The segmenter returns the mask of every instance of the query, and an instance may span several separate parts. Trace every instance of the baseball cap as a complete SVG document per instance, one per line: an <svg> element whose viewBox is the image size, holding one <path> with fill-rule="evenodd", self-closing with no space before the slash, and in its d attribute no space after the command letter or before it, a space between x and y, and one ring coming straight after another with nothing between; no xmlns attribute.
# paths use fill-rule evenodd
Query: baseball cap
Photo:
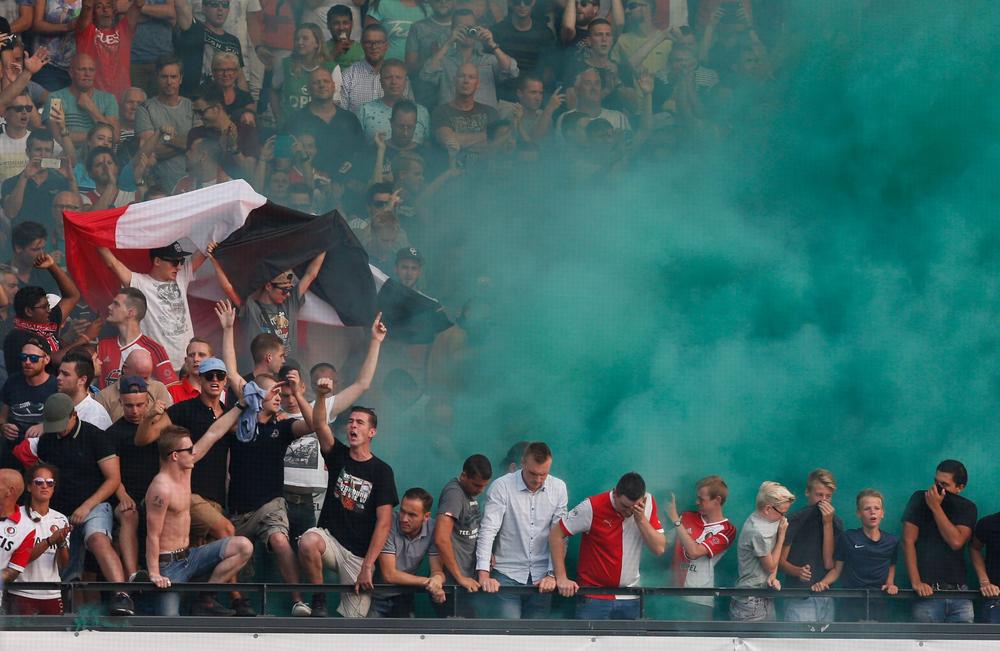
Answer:
<svg viewBox="0 0 1000 651"><path fill-rule="evenodd" d="M55 393L47 398L44 404L43 411L43 433L61 432L65 430L70 417L74 411L74 405L70 397L62 393Z"/></svg>
<svg viewBox="0 0 1000 651"><path fill-rule="evenodd" d="M228 374L227 368L223 361L215 357L209 357L202 360L197 368L200 376L212 371L221 371Z"/></svg>
<svg viewBox="0 0 1000 651"><path fill-rule="evenodd" d="M31 345L40 349L48 355L51 355L51 347L48 342L48 341L40 337L28 337L21 346Z"/></svg>
<svg viewBox="0 0 1000 651"><path fill-rule="evenodd" d="M140 376L133 375L123 377L119 381L119 391L120 395L144 394L148 391L148 385L145 379Z"/></svg>
<svg viewBox="0 0 1000 651"><path fill-rule="evenodd" d="M165 260L180 260L193 254L184 250L179 243L176 241L169 245L155 248L150 250L150 257L154 258L158 257Z"/></svg>
<svg viewBox="0 0 1000 651"><path fill-rule="evenodd" d="M414 260L422 265L424 261L422 256L416 247L404 247L399 250L396 255L396 263L405 260Z"/></svg>

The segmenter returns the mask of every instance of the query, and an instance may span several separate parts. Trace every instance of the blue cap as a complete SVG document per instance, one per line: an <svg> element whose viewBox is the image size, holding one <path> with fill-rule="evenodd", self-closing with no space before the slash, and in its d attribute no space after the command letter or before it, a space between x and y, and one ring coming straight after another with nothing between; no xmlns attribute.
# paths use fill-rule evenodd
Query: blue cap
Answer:
<svg viewBox="0 0 1000 651"><path fill-rule="evenodd" d="M198 368L199 375L212 371L221 371L228 374L227 368L223 361L215 357L209 357L202 360L199 365Z"/></svg>

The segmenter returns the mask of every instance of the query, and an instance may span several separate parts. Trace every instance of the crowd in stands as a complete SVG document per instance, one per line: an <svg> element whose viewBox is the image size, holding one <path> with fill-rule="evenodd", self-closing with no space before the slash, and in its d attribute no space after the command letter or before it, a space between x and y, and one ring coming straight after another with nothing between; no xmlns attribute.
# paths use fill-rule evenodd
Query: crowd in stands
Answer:
<svg viewBox="0 0 1000 651"><path fill-rule="evenodd" d="M60 590L18 589L17 582L77 581L84 577L157 585L153 608L159 614L254 615L254 605L238 586L253 574L255 552L270 557L285 582L321 584L334 575L357 588L338 599L342 617L412 617L414 593L371 592L374 583L424 588L438 616L548 617L553 592L572 598L580 587L638 586L642 551L665 554L671 530L676 585L711 588L715 564L735 544L741 588L809 587L817 596L788 600L781 614L797 621L833 621L835 601L820 594L833 585L896 592L895 565L899 546L917 594L965 589L967 546L991 617L1000 596L1000 524L960 495L968 479L960 462L942 462L930 490L916 492L906 508L901 539L881 529L884 501L874 489L857 495L858 528L846 529L833 510L833 474L818 469L806 480L807 507L789 513L795 495L772 481L761 486L756 509L738 530L722 513L729 489L716 475L698 482L695 510L680 512L673 498L659 507L636 472L570 510L567 484L549 474L553 452L542 442L523 443L496 474L485 455L473 453L438 495L418 486L398 493L391 464L372 452L380 416L357 402L371 390L384 417L448 423L448 388L455 386L484 303L456 293L448 272L450 236L434 218L439 206L470 201L480 183L509 183L556 165L581 184L607 180L666 155L763 125L774 106L773 75L781 49L782 3L752 0L1 0L0 5L0 249L11 255L0 271L3 354L0 378L0 562L7 612L23 615L62 613ZM338 359L299 323L299 313L325 258L320 253L299 276L285 269L247 297L236 294L211 245L194 252L179 241L150 251L149 268L132 269L109 248L98 253L122 286L109 305L88 305L67 267L63 213L105 210L200 189L241 178L274 203L312 214L340 211L376 266L410 289L447 294L461 307L455 325L424 346L388 352L387 329L377 317L364 340L347 336ZM187 288L206 261L227 298L214 306L221 338L195 330ZM587 593L577 603L580 618L636 618L638 600ZM919 621L973 621L972 601L961 598L917 601L912 612ZM773 599L735 596L728 607L732 620L774 619ZM234 584L226 606L216 594L198 593L185 606L171 585L196 580ZM329 616L326 593L292 594L291 616ZM576 580L566 570L567 539L582 533ZM136 613L132 593L109 596L111 614ZM691 595L692 617L711 618L716 599ZM837 604L837 618L859 619L853 603ZM448 585L478 598L449 599ZM538 587L533 594L503 590L513 585Z"/></svg>

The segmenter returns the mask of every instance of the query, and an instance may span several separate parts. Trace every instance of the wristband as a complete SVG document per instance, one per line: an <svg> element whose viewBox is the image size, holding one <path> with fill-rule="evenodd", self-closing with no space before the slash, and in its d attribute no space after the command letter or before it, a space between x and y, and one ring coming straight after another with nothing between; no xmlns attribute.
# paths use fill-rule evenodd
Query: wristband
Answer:
<svg viewBox="0 0 1000 651"><path fill-rule="evenodd" d="M237 408L242 411L247 409L248 408L248 404L241 402L237 402L236 405Z"/></svg>

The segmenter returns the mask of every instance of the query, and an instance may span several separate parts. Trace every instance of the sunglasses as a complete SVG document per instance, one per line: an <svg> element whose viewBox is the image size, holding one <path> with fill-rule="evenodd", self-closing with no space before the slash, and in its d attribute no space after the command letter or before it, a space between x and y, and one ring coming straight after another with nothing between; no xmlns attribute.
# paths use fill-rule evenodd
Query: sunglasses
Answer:
<svg viewBox="0 0 1000 651"><path fill-rule="evenodd" d="M294 288L295 287L291 285L287 286L278 286L272 285L274 290L282 292L286 296L291 294Z"/></svg>
<svg viewBox="0 0 1000 651"><path fill-rule="evenodd" d="M213 8L229 8L230 4L229 2L209 1L211 2L204 2L203 5L204 7Z"/></svg>
<svg viewBox="0 0 1000 651"><path fill-rule="evenodd" d="M19 359L22 363L30 360L31 363L37 363L43 359L43 355L21 353L19 356Z"/></svg>
<svg viewBox="0 0 1000 651"><path fill-rule="evenodd" d="M32 106L17 105L7 106L8 109L18 113L28 113L32 110Z"/></svg>
<svg viewBox="0 0 1000 651"><path fill-rule="evenodd" d="M51 488L55 486L55 479L51 478L45 478L37 477L32 480L32 482L35 486L42 487L47 487Z"/></svg>
<svg viewBox="0 0 1000 651"><path fill-rule="evenodd" d="M171 451L171 454L176 453L180 453L184 452L188 453L193 454L194 445L184 448L176 449Z"/></svg>
<svg viewBox="0 0 1000 651"><path fill-rule="evenodd" d="M226 372L222 371L215 370L200 374L201 376L208 381L220 381L225 380L227 376Z"/></svg>
<svg viewBox="0 0 1000 651"><path fill-rule="evenodd" d="M164 261L169 264L173 266L178 267L182 265L184 260L180 259L165 259Z"/></svg>
<svg viewBox="0 0 1000 651"><path fill-rule="evenodd" d="M48 311L52 310L47 301L45 303L32 306L32 309L40 309Z"/></svg>

